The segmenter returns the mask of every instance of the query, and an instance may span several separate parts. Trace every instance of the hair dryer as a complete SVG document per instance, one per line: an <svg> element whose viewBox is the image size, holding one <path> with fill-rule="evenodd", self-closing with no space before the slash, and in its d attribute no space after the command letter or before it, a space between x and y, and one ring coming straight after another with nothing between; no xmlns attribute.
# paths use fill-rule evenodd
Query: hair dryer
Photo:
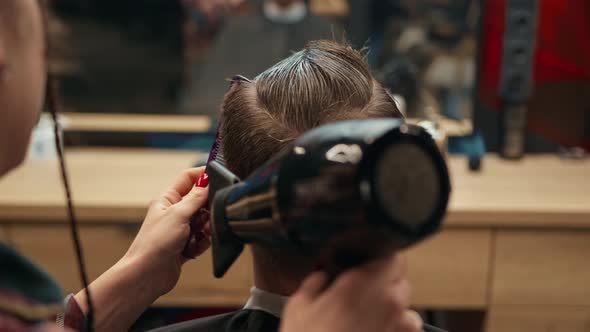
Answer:
<svg viewBox="0 0 590 332"><path fill-rule="evenodd" d="M325 125L308 131L264 164L242 182L220 162L214 160L209 163L211 227L214 273L216 277L222 277L242 251L245 243L261 243L271 246L292 248L304 255L314 255L339 271L413 244L437 231L445 214L450 193L449 175L444 159L431 136L424 128L405 123L403 119L378 119L350 120Z"/></svg>

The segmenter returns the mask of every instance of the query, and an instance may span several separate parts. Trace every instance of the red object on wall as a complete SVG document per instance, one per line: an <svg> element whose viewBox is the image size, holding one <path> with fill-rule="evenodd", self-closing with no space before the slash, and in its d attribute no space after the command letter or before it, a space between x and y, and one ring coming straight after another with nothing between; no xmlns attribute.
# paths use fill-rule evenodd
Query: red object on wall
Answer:
<svg viewBox="0 0 590 332"><path fill-rule="evenodd" d="M530 130L550 140L565 146L580 146L590 152L590 0L539 0L538 8L536 49L534 58L533 77L534 84L533 91L529 104L527 125ZM486 0L482 20L483 27L481 38L479 77L479 96L481 101L496 110L501 109L502 101L498 95L502 60L502 53L506 5L506 0Z"/></svg>

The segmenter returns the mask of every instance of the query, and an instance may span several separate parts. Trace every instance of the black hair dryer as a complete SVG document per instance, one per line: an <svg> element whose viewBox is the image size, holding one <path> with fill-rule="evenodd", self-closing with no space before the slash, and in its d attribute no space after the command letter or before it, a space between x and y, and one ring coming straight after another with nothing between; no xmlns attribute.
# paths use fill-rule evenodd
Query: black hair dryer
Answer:
<svg viewBox="0 0 590 332"><path fill-rule="evenodd" d="M416 243L439 229L446 210L450 192L449 174L444 159L430 134L421 127L405 123L402 119L379 119L351 120L329 124L308 131L258 169L243 182L220 163L213 160L209 165L211 224L214 273L216 277L222 277L242 251L245 243L262 243L270 246L287 247L329 262L319 262L341 270Z"/></svg>

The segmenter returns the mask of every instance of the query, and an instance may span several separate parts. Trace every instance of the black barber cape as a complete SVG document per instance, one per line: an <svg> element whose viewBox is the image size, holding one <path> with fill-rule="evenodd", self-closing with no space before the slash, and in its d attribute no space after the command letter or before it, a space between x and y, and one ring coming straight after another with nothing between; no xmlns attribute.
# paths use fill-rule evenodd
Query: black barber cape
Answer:
<svg viewBox="0 0 590 332"><path fill-rule="evenodd" d="M259 310L253 310L245 309L225 314L209 317L188 321L152 330L151 332L278 332L280 320L272 314ZM424 332L446 332L431 326L425 325ZM358 331L361 332L369 332L367 331Z"/></svg>
<svg viewBox="0 0 590 332"><path fill-rule="evenodd" d="M243 309L233 312L184 322L160 328L151 332L274 332L278 331L280 324L280 316L289 298L253 287L250 292L251 294L250 298ZM426 326L424 332L445 332L434 327ZM370 332L368 331L359 331L362 332Z"/></svg>

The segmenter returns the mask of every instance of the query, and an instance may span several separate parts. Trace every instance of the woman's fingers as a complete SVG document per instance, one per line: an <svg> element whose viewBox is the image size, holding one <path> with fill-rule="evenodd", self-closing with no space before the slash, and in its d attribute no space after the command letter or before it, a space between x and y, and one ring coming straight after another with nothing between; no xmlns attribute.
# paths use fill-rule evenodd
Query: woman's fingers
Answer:
<svg viewBox="0 0 590 332"><path fill-rule="evenodd" d="M384 289L389 289L391 285L396 284L406 277L407 267L407 263L405 257L400 254L395 254L382 259L372 261L362 266L357 267L350 271L346 271L343 275L339 276L331 287L342 288L341 294L346 294L346 290L352 290L354 294L360 283L366 283L365 292L371 291L380 292Z"/></svg>
<svg viewBox="0 0 590 332"><path fill-rule="evenodd" d="M393 285L385 295L388 297L386 301L387 304L390 305L391 310L391 314L398 317L405 312L410 305L411 297L411 288L410 284L408 280L404 278Z"/></svg>
<svg viewBox="0 0 590 332"><path fill-rule="evenodd" d="M183 196L189 193L194 185L197 178L203 174L205 170L205 165L200 167L187 169L173 182L172 188L176 191L182 196Z"/></svg>
<svg viewBox="0 0 590 332"><path fill-rule="evenodd" d="M282 322L281 331L371 331L420 332L422 322L416 314L408 309L410 294L410 286L406 276L406 260L401 256L397 255L367 263L362 266L355 267L340 274L327 289L325 286L328 279L325 273L317 272L309 276L298 290L290 299L285 311L285 315Z"/></svg>
<svg viewBox="0 0 590 332"><path fill-rule="evenodd" d="M366 272L370 274L374 274L378 276L383 282L388 283L395 282L400 280L406 277L407 273L407 260L404 254L396 253L392 255L381 260L369 263L366 268Z"/></svg>
<svg viewBox="0 0 590 332"><path fill-rule="evenodd" d="M211 242L208 236L207 237L203 232L197 234L196 240L195 251L197 256L199 256L203 253L211 246Z"/></svg>
<svg viewBox="0 0 590 332"><path fill-rule="evenodd" d="M195 182L199 176L203 174L205 170L204 166L196 168L191 168L184 171L178 176L170 187L160 195L160 199L164 204L166 208L177 203L181 201L185 195L191 192L191 190L195 184Z"/></svg>
<svg viewBox="0 0 590 332"><path fill-rule="evenodd" d="M182 200L177 203L171 208L174 214L175 214L180 218L187 221L191 219L196 212L201 208L205 207L206 203L208 199L208 187L203 188L194 186L191 191L182 198ZM205 225L206 221L201 224Z"/></svg>
<svg viewBox="0 0 590 332"><path fill-rule="evenodd" d="M193 259L199 256L203 253L210 247L211 243L209 238L202 232L198 232L194 237L190 239L182 254L184 258L183 263L191 259Z"/></svg>
<svg viewBox="0 0 590 332"><path fill-rule="evenodd" d="M207 217L208 219L206 223L204 224L203 229L204 234L209 238L211 238L211 225L210 216L208 212L207 213Z"/></svg>
<svg viewBox="0 0 590 332"><path fill-rule="evenodd" d="M412 310L406 310L397 322L396 321L394 332L423 332L423 322L419 314Z"/></svg>
<svg viewBox="0 0 590 332"><path fill-rule="evenodd" d="M321 271L317 271L319 272L314 272L307 277L302 284L299 289L299 293L304 296L310 299L310 300L315 298L322 292L325 287L328 278L326 273Z"/></svg>

